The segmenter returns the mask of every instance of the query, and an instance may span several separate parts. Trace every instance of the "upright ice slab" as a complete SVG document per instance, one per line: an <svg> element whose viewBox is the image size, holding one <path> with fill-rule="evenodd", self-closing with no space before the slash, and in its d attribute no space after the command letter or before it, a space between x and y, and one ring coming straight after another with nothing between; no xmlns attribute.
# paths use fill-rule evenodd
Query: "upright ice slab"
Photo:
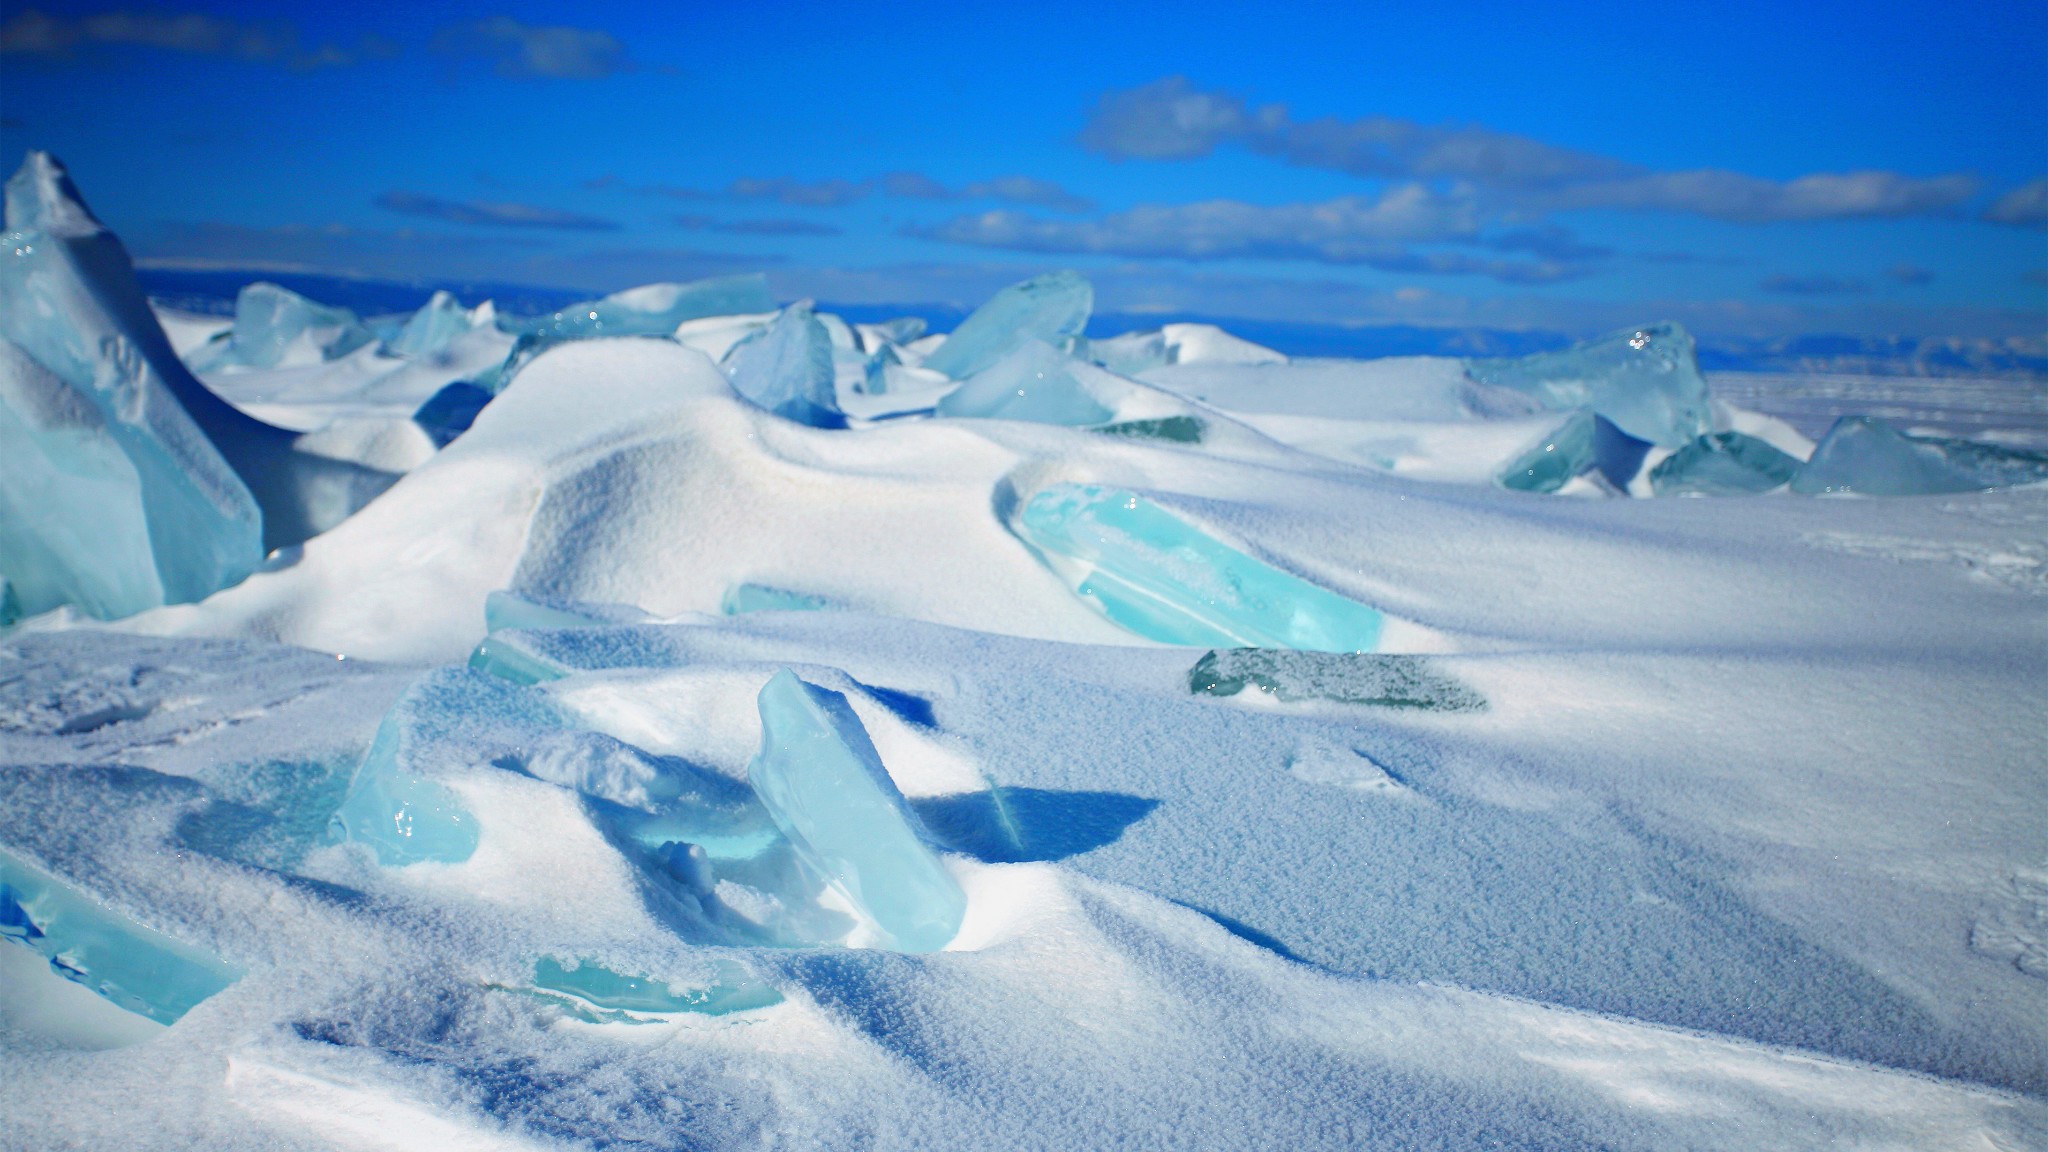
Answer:
<svg viewBox="0 0 2048 1152"><path fill-rule="evenodd" d="M1037 493L1024 506L1013 527L1079 594L1111 620L1138 635L1165 643L1191 646L1288 648L1332 652L1372 652L1384 626L1382 614L1238 552L1131 492L1094 486L1059 485Z"/></svg>
<svg viewBox="0 0 2048 1152"><path fill-rule="evenodd" d="M1039 340L1057 347L1082 334L1092 309L1093 296L1091 283L1073 271L1059 271L1030 279L1003 289L965 319L921 365L960 380L989 367L1028 341Z"/></svg>
<svg viewBox="0 0 2048 1152"><path fill-rule="evenodd" d="M1844 416L1835 423L1791 480L1791 490L1806 495L1849 493L1877 496L1923 495L1962 492L2048 481L2048 456L1949 438L1910 435L1873 416Z"/></svg>
<svg viewBox="0 0 2048 1152"><path fill-rule="evenodd" d="M339 358L374 341L372 332L349 309L325 306L275 284L261 281L242 288L237 297L234 323L226 336L193 355L193 369L203 372L236 367L262 369L318 363Z"/></svg>
<svg viewBox="0 0 2048 1152"><path fill-rule="evenodd" d="M824 325L819 322L806 301L785 308L768 327L732 347L722 366L735 391L755 405L797 422L820 428L844 428L845 418L838 408L832 342Z"/></svg>
<svg viewBox="0 0 2048 1152"><path fill-rule="evenodd" d="M1561 425L1508 464L1497 476L1498 484L1512 490L1552 494L1578 476L1596 472L1616 490L1625 489L1639 469L1651 445L1628 435L1590 409L1580 408Z"/></svg>
<svg viewBox="0 0 2048 1152"><path fill-rule="evenodd" d="M1482 415L1510 415L1588 407L1633 438L1674 449L1709 431L1709 397L1706 383L1698 368L1693 338L1680 324L1666 322L1619 331L1557 351L1510 359L1467 360L1467 406Z"/></svg>
<svg viewBox="0 0 2048 1152"><path fill-rule="evenodd" d="M488 305L480 307L477 315L464 308L453 295L445 291L436 291L424 305L408 318L402 328L386 345L387 350L397 355L411 357L427 355L443 350L457 338L467 333L479 322L486 322L496 314Z"/></svg>
<svg viewBox="0 0 2048 1152"><path fill-rule="evenodd" d="M244 577L262 558L264 517L248 485L217 449L211 434L266 427L240 415L192 380L170 348L139 290L121 244L88 213L61 166L45 154L32 152L6 187L7 236L0 250L0 337L13 346L0 361L0 437L8 442L0 565L31 613L70 601L101 617L122 616L161 604L197 600Z"/></svg>
<svg viewBox="0 0 2048 1152"><path fill-rule="evenodd" d="M1098 425L1113 419L1113 412L1096 393L1101 386L1097 379L1109 375L1100 369L1065 356L1042 341L1032 338L973 376L939 401L935 410L942 416L992 418L1074 426Z"/></svg>
<svg viewBox="0 0 2048 1152"><path fill-rule="evenodd" d="M53 971L86 987L125 1010L165 1025L174 1024L196 1005L234 983L243 973L218 958L154 931L97 903L79 890L6 851L0 849L0 942L0 947L25 946L45 958Z"/></svg>
<svg viewBox="0 0 2048 1152"><path fill-rule="evenodd" d="M863 726L842 696L806 683L784 668L765 685L757 699L764 736L761 749L748 766L748 778L769 813L802 858L898 949L909 953L941 950L958 931L967 905L963 892L918 834L914 816L884 768Z"/></svg>
<svg viewBox="0 0 2048 1152"><path fill-rule="evenodd" d="M1651 469L1650 480L1655 496L1697 495L1744 495L1769 491L1788 483L1800 466L1799 460L1762 440L1739 432L1722 432L1699 437Z"/></svg>

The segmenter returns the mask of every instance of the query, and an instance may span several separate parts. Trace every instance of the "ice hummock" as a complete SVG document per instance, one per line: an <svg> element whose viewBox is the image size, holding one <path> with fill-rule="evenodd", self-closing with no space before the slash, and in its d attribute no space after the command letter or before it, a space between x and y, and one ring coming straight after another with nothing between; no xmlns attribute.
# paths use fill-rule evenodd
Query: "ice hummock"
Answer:
<svg viewBox="0 0 2048 1152"><path fill-rule="evenodd" d="M804 860L885 937L889 947L908 952L939 951L959 932L967 900L957 883L920 836L918 822L883 765L864 727L841 695L804 682L786 668L774 674L758 695L763 744L746 769L749 781L778 826Z"/></svg>
<svg viewBox="0 0 2048 1152"><path fill-rule="evenodd" d="M1538 411L1587 407L1633 438L1674 449L1711 430L1708 386L1698 367L1694 339L1680 324L1666 322L1614 332L1561 350L1516 358L1467 360L1466 406L1483 415L1518 415Z"/></svg>
<svg viewBox="0 0 2048 1152"><path fill-rule="evenodd" d="M192 370L203 373L233 368L268 369L336 360L374 342L376 336L349 309L323 305L273 283L259 282L245 286L238 292L232 328L189 358Z"/></svg>
<svg viewBox="0 0 2048 1152"><path fill-rule="evenodd" d="M1066 356L1040 340L1029 339L986 368L975 373L940 400L935 409L940 416L993 418L1073 426L1100 425L1113 419L1114 411L1099 394L1102 376L1115 380L1101 369Z"/></svg>
<svg viewBox="0 0 2048 1152"><path fill-rule="evenodd" d="M1209 651L1188 671L1189 692L1228 698L1250 688L1287 702L1317 699L1341 703L1430 711L1465 712L1484 710L1487 701L1476 691L1436 669L1428 658L1414 655L1333 653L1276 649L1236 648Z"/></svg>
<svg viewBox="0 0 2048 1152"><path fill-rule="evenodd" d="M1234 550L1134 493L1100 486L1067 484L1046 488L1025 501L1013 528L1084 599L1112 621L1135 634L1164 643L1189 646L1290 648L1332 652L1370 652L1377 646L1384 623L1381 613Z"/></svg>
<svg viewBox="0 0 2048 1152"><path fill-rule="evenodd" d="M164 1025L174 1024L198 1004L234 983L243 973L217 957L148 928L96 902L76 888L0 848L0 941L0 947L24 946L46 959L54 972L89 989L123 1009Z"/></svg>
<svg viewBox="0 0 2048 1152"><path fill-rule="evenodd" d="M1609 421L1584 407L1573 413L1564 423L1510 462L1496 477L1500 486L1518 491L1554 493L1579 476L1596 474L1616 491L1625 490L1642 464L1651 445L1627 435Z"/></svg>
<svg viewBox="0 0 2048 1152"><path fill-rule="evenodd" d="M837 404L833 345L825 326L818 320L808 302L799 302L783 310L770 325L735 344L726 356L722 366L735 391L755 405L796 422L820 428L843 428L847 423Z"/></svg>
<svg viewBox="0 0 2048 1152"><path fill-rule="evenodd" d="M1089 281L1073 271L1057 271L1003 288L968 316L919 366L962 380L989 367L1028 341L1038 340L1058 347L1080 336L1092 311L1093 291Z"/></svg>
<svg viewBox="0 0 2048 1152"><path fill-rule="evenodd" d="M1769 491L1787 484L1801 465L1798 459L1759 438L1733 431L1702 435L1653 467L1648 478L1656 496L1697 495L1745 495Z"/></svg>
<svg viewBox="0 0 2048 1152"><path fill-rule="evenodd" d="M1967 492L2048 481L2048 455L1993 446L1960 439L1909 434L1880 419L1867 416L1846 416L1839 418L1815 448L1812 456L1791 478L1791 491L1806 495L1849 493L1876 496L1903 496Z"/></svg>

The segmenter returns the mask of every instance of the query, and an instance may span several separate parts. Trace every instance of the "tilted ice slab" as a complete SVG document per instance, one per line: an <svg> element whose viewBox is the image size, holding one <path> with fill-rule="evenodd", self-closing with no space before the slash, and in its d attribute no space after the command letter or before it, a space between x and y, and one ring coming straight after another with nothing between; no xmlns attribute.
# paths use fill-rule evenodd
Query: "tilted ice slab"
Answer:
<svg viewBox="0 0 2048 1152"><path fill-rule="evenodd" d="M1038 492L1023 505L1014 528L1087 601L1111 620L1138 635L1164 643L1197 646L1293 648L1333 652L1370 652L1378 645L1384 623L1381 613L1242 554L1132 492L1096 486L1058 485Z"/></svg>
<svg viewBox="0 0 2048 1152"><path fill-rule="evenodd" d="M1617 491L1625 490L1642 464L1650 445L1628 435L1590 409L1580 408L1562 425L1514 459L1498 474L1497 483L1512 490L1543 493L1555 493L1576 477L1596 473Z"/></svg>
<svg viewBox="0 0 2048 1152"><path fill-rule="evenodd" d="M2048 481L2048 456L1949 438L1910 435L1875 417L1847 416L1838 420L1791 479L1792 492L1808 495L1851 493L1878 496L1894 496L1956 493Z"/></svg>
<svg viewBox="0 0 2048 1152"><path fill-rule="evenodd" d="M367 846L383 866L398 866L423 862L459 863L470 858L478 844L477 820L446 785L430 777L416 763L424 750L413 747L431 737L415 730L421 705L410 691L381 722L372 745L352 779L347 797L332 818L336 837Z"/></svg>
<svg viewBox="0 0 2048 1152"><path fill-rule="evenodd" d="M1101 369L1066 356L1039 339L1031 339L967 380L937 403L936 412L943 416L992 418L1074 426L1098 425L1113 420L1115 394L1103 395L1116 384L1116 378Z"/></svg>
<svg viewBox="0 0 2048 1152"><path fill-rule="evenodd" d="M1466 361L1468 407L1483 415L1517 415L1532 411L1588 407L1634 438L1674 449L1710 430L1709 390L1698 368L1693 338L1680 324L1665 322L1616 332L1557 351L1510 359L1477 359Z"/></svg>
<svg viewBox="0 0 2048 1152"><path fill-rule="evenodd" d="M1002 289L967 317L920 366L961 380L990 366L1028 341L1039 340L1057 346L1081 335L1092 309L1093 291L1088 281L1075 272L1062 271L1039 276Z"/></svg>
<svg viewBox="0 0 2048 1152"><path fill-rule="evenodd" d="M195 353L189 360L192 370L203 373L233 368L268 369L318 363L338 359L375 342L374 334L348 309L320 304L271 282L259 282L242 287L237 297L233 324L226 334Z"/></svg>
<svg viewBox="0 0 2048 1152"><path fill-rule="evenodd" d="M230 985L243 974L218 958L152 930L95 902L79 890L0 848L0 947L25 946L44 958L55 973L80 984L127 1011L168 1026L177 1021L198 1004Z"/></svg>
<svg viewBox="0 0 2048 1152"><path fill-rule="evenodd" d="M1740 432L1718 432L1699 437L1652 468L1649 478L1655 496L1695 495L1747 495L1773 490L1786 484L1800 467L1800 460L1760 439Z"/></svg>
<svg viewBox="0 0 2048 1152"><path fill-rule="evenodd" d="M722 365L736 392L755 405L796 422L819 428L844 428L846 418L838 411L833 346L825 326L817 319L807 301L785 308L769 326L735 344Z"/></svg>
<svg viewBox="0 0 2048 1152"><path fill-rule="evenodd" d="M784 668L762 688L758 701L763 733L761 750L748 767L748 778L758 796L802 857L883 935L886 945L905 952L939 951L958 933L966 908L965 894L918 834L916 820L880 760L869 737L843 696L806 683Z"/></svg>
<svg viewBox="0 0 2048 1152"><path fill-rule="evenodd" d="M429 300L410 316L396 335L385 343L387 350L395 354L409 357L427 355L441 351L459 337L480 326L495 323L495 309L487 302L474 310L464 309L453 295L445 291L436 291Z"/></svg>

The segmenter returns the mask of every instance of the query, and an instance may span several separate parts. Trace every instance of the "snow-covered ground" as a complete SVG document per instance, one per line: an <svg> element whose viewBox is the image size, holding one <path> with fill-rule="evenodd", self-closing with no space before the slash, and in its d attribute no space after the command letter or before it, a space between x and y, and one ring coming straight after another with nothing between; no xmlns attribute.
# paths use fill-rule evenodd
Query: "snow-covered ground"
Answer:
<svg viewBox="0 0 2048 1152"><path fill-rule="evenodd" d="M1494 475L1558 423L1552 414L1482 419L1457 402L1465 371L1449 360L1278 361L1204 334L1103 401L1120 421L1199 420L1201 435L1122 434L1016 419L905 415L838 376L851 428L808 427L748 402L702 348L667 338L580 339L539 352L446 448L405 439L406 413L469 367L369 369L377 348L206 377L242 410L403 478L342 521L213 596L105 623L58 608L0 637L0 864L32 919L67 891L216 976L168 1026L95 995L28 948L0 940L0 1146L28 1148L2048 1148L2048 485L1904 498L1587 499L1504 490ZM763 731L755 697L781 668L841 694L966 906L943 950L895 951L841 889L777 887L782 848L718 848L701 870L649 849L676 789L739 814ZM1147 641L1077 589L1027 522L1034 496L1069 485L1126 495L1260 564L1385 614L1377 655L1273 654L1269 691L1220 682L1210 648ZM439 789L399 820L453 818L470 846L439 859L381 863L376 835L331 833L389 714L405 785ZM2039 385L1884 381L1927 430L2016 446L2048 442ZM1833 415L1876 407L1850 386L1718 377L1716 420L1803 458ZM639 979L634 999L550 992L558 968ZM219 326L171 315L174 351L200 364ZM724 349L769 317L696 330Z"/></svg>

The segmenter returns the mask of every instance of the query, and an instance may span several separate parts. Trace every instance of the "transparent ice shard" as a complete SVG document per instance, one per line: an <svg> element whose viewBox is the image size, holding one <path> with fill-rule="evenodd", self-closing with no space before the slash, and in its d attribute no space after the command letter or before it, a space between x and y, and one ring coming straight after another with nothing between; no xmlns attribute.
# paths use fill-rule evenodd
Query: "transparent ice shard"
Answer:
<svg viewBox="0 0 2048 1152"><path fill-rule="evenodd" d="M721 611L728 616L761 611L814 611L827 609L831 605L824 598L759 584L742 583L727 590L721 601Z"/></svg>
<svg viewBox="0 0 2048 1152"><path fill-rule="evenodd" d="M370 847L379 864L389 867L425 862L459 863L471 857L478 843L477 821L446 786L409 769L404 699L380 724L371 748L354 775L347 798L332 819L341 838Z"/></svg>
<svg viewBox="0 0 2048 1152"><path fill-rule="evenodd" d="M1042 341L1031 338L939 400L935 411L942 416L991 418L1073 426L1099 425L1112 419L1115 413L1098 398L1099 378L1108 375L1097 368L1065 356Z"/></svg>
<svg viewBox="0 0 2048 1152"><path fill-rule="evenodd" d="M763 732L762 748L748 765L748 778L760 800L801 857L899 951L926 952L942 949L957 933L965 913L965 894L921 838L915 818L882 764L866 731L842 695L805 683L785 668L767 682L757 699Z"/></svg>
<svg viewBox="0 0 2048 1152"><path fill-rule="evenodd" d="M1207 652L1188 673L1190 693L1229 697L1251 688L1288 702L1317 699L1343 703L1430 711L1467 712L1485 709L1486 701L1479 693L1435 669L1427 658L1413 655L1333 653L1271 649L1239 648Z"/></svg>
<svg viewBox="0 0 2048 1152"><path fill-rule="evenodd" d="M820 428L845 428L845 417L838 409L832 344L824 326L817 320L806 301L784 309L768 327L733 346L722 366L735 391L753 404L793 421Z"/></svg>
<svg viewBox="0 0 2048 1152"><path fill-rule="evenodd" d="M436 291L425 304L410 316L395 336L386 343L387 350L395 354L409 357L427 355L443 350L457 338L469 332L474 325L472 313L463 307L453 295L445 291Z"/></svg>
<svg viewBox="0 0 2048 1152"><path fill-rule="evenodd" d="M1046 274L1006 287L966 318L921 365L961 380L991 366L1028 341L1036 340L1057 346L1081 335L1092 310L1093 294L1090 282L1071 270Z"/></svg>
<svg viewBox="0 0 2048 1152"><path fill-rule="evenodd" d="M469 668L521 686L561 679L573 669L538 652L522 636L501 634L530 629L584 629L636 623L649 619L645 613L630 606L550 603L507 591L494 591L487 596L485 604L486 638L470 653Z"/></svg>
<svg viewBox="0 0 2048 1152"><path fill-rule="evenodd" d="M237 297L234 322L225 340L215 341L193 356L192 367L200 373L235 367L263 369L318 363L342 357L374 341L374 334L348 309L322 305L273 283L259 282L243 286Z"/></svg>
<svg viewBox="0 0 2048 1152"><path fill-rule="evenodd" d="M1707 384L1698 368L1693 338L1680 324L1666 322L1618 331L1562 350L1509 359L1477 359L1466 361L1466 405L1482 415L1518 415L1539 411L1588 407L1633 438L1674 449L1711 430Z"/></svg>
<svg viewBox="0 0 2048 1152"><path fill-rule="evenodd" d="M1332 652L1370 652L1378 643L1383 624L1381 613L1240 553L1131 492L1095 486L1058 485L1034 494L1018 515L1014 529L1084 598L1112 621L1141 636L1164 643L1193 646L1290 648Z"/></svg>
<svg viewBox="0 0 2048 1152"><path fill-rule="evenodd" d="M1907 434L1878 418L1847 415L1837 420L1791 480L1791 491L1806 495L1853 493L1876 496L1894 496L1956 493L2048 481L2048 455L1990 446L1965 440Z"/></svg>
<svg viewBox="0 0 2048 1152"><path fill-rule="evenodd" d="M773 987L733 960L718 958L708 961L708 972L697 980L669 981L648 977L623 975L583 958L566 965L550 956L535 961L531 991L591 1023L654 1023L680 1012L714 1016L773 1006L784 999Z"/></svg>
<svg viewBox="0 0 2048 1152"><path fill-rule="evenodd" d="M0 849L0 939L0 947L25 946L45 958L53 971L86 987L125 1010L165 1025L173 1024L196 1005L234 983L243 973L213 955L154 931L94 901L79 890L6 851Z"/></svg>
<svg viewBox="0 0 2048 1152"><path fill-rule="evenodd" d="M1692 494L1713 496L1754 494L1769 491L1788 483L1800 466L1799 460L1760 439L1739 432L1722 432L1699 437L1652 468L1649 479L1655 496L1671 496Z"/></svg>
<svg viewBox="0 0 2048 1152"><path fill-rule="evenodd" d="M631 288L596 300L574 304L548 315L528 320L500 319L500 326L517 333L544 337L553 342L611 336L669 335L685 321L713 316L770 312L776 307L763 275L757 273L681 283L658 283Z"/></svg>
<svg viewBox="0 0 2048 1152"><path fill-rule="evenodd" d="M1625 489L1640 467L1651 445L1629 436L1592 410L1582 408L1547 436L1507 465L1496 477L1500 486L1514 490L1541 493L1556 492L1576 476L1597 473L1617 490Z"/></svg>

